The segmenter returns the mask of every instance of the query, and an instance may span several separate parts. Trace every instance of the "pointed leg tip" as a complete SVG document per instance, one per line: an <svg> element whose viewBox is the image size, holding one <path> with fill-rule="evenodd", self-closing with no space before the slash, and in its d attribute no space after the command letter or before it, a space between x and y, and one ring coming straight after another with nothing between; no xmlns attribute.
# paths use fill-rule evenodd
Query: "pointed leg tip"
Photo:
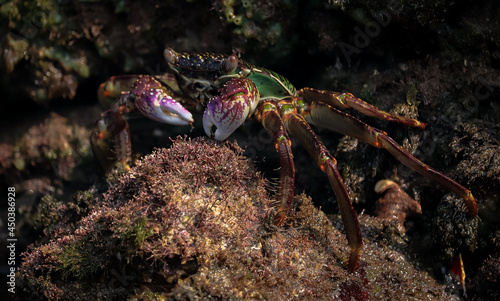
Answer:
<svg viewBox="0 0 500 301"><path fill-rule="evenodd" d="M358 266L360 257L360 254L361 248L356 248L358 249L353 249L351 252L348 264L348 270L352 273L355 271Z"/></svg>
<svg viewBox="0 0 500 301"><path fill-rule="evenodd" d="M470 216L474 216L473 217L478 215L478 211L476 199L475 199L470 191L468 191L467 196L465 199L466 203L467 210Z"/></svg>
<svg viewBox="0 0 500 301"><path fill-rule="evenodd" d="M284 226L283 225L286 219L286 214L285 214L282 212L278 212L275 217L274 220L275 225L278 227Z"/></svg>

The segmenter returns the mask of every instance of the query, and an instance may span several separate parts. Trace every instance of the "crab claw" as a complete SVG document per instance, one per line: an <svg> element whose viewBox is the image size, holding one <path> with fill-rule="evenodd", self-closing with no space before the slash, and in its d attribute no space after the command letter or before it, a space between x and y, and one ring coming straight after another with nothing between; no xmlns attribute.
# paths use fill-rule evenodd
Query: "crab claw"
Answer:
<svg viewBox="0 0 500 301"><path fill-rule="evenodd" d="M212 98L208 104L203 117L203 124L205 132L208 136L220 141L224 140L236 130L255 110L260 98L259 93L253 82L248 79L234 79L227 82L219 91L219 95ZM217 128L214 133L213 127Z"/></svg>
<svg viewBox="0 0 500 301"><path fill-rule="evenodd" d="M190 112L186 109L174 99L168 95L161 89L152 89L142 93L139 99L135 101L136 106L141 113L151 119L160 122L175 125L187 125L194 122L193 118Z"/></svg>
<svg viewBox="0 0 500 301"><path fill-rule="evenodd" d="M154 79L150 77L141 77L132 87L131 92L138 96L138 98L135 102L137 109L145 116L153 120L174 125L187 125L193 123L194 121L191 113L179 103L169 94L167 89Z"/></svg>

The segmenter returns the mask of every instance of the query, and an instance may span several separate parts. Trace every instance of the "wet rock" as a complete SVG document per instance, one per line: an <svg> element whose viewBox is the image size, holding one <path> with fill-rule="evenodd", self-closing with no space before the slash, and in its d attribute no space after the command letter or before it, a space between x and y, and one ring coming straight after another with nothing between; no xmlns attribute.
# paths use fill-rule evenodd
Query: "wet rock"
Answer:
<svg viewBox="0 0 500 301"><path fill-rule="evenodd" d="M109 298L134 298L142 300L152 300L157 298L180 299L204 299L219 298L315 300L324 297L343 300L365 300L387 298L406 301L409 296L419 299L442 300L449 297L444 288L424 272L414 267L405 251L406 237L396 230L396 223L361 215L361 221L365 243L359 269L353 274L349 273L344 265L349 251L340 218L336 216L331 220L304 195L297 196L295 203L299 206L280 229L272 224L274 213L271 205L272 201L265 189L266 182L245 157L236 144L211 142L204 139L189 140L177 139L171 149L160 149L140 162L91 207L82 206L91 194L82 195L78 204L62 206L55 201L46 203L66 217L54 222L41 218L48 225L45 229L49 239L31 246L24 255L19 280L26 297L45 298L57 300ZM49 214L50 210L44 210L41 216ZM88 208L83 211L76 208Z"/></svg>
<svg viewBox="0 0 500 301"><path fill-rule="evenodd" d="M404 230L404 222L407 216L423 213L419 203L413 199L405 192L401 188L398 184L390 180L379 180L375 186L375 192L385 195L377 200L375 213L377 217L384 219L395 219L399 221L401 226L401 229Z"/></svg>

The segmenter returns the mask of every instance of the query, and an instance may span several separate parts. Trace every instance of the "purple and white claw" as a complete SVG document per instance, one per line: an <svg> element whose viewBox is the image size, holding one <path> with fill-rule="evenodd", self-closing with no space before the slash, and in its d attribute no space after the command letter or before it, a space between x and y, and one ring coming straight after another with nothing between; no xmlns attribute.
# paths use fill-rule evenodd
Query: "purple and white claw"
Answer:
<svg viewBox="0 0 500 301"><path fill-rule="evenodd" d="M153 120L174 125L187 125L193 123L194 121L191 113L171 97L165 94L162 89L151 89L142 93L135 103L138 110L145 116Z"/></svg>
<svg viewBox="0 0 500 301"><path fill-rule="evenodd" d="M219 95L212 98L208 104L203 117L203 124L205 132L208 136L220 141L224 140L232 134L255 110L260 98L259 93L253 82L247 79L234 79L227 82L219 91ZM215 125L216 130L212 131Z"/></svg>
<svg viewBox="0 0 500 301"><path fill-rule="evenodd" d="M138 99L136 99L135 104L138 110L145 116L153 120L174 125L188 125L194 122L192 114L173 98L167 92L160 84L150 77L144 77L137 81L132 88L131 92L137 95Z"/></svg>

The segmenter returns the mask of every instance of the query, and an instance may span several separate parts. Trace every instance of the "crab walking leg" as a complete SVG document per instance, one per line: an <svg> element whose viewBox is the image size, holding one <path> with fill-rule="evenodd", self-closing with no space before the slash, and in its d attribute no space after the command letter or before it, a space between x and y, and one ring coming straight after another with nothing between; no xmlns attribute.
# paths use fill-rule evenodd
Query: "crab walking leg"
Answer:
<svg viewBox="0 0 500 301"><path fill-rule="evenodd" d="M108 129L110 125L110 111L107 111L101 114L101 119L96 122L96 128L94 128L91 134L90 141L92 149L94 155L98 160L101 166L106 170L107 170L115 159L115 153L110 149L111 141L111 134Z"/></svg>
<svg viewBox="0 0 500 301"><path fill-rule="evenodd" d="M421 174L441 184L457 195L464 199L469 215L473 216L477 216L477 205L475 199L470 191L445 175L437 171L419 160L402 147L384 132L374 128L349 115L346 114L328 105L314 102L310 105L310 113L304 113L306 120L312 124L326 128L339 133L353 137L379 148L384 148L403 164L411 168Z"/></svg>
<svg viewBox="0 0 500 301"><path fill-rule="evenodd" d="M326 173L336 196L349 245L351 249L351 253L348 264L348 267L351 272L354 271L358 263L362 244L361 230L357 216L352 206L349 195L343 181L337 166L336 160L330 154L326 148L313 131L305 119L294 110L293 112L282 114L285 125L292 135L296 137L314 159L323 172Z"/></svg>
<svg viewBox="0 0 500 301"><path fill-rule="evenodd" d="M123 164L124 167L128 169L128 162L131 158L131 142L128 124L123 115L121 106L114 106L112 109L102 113L101 118L97 123L97 127L92 131L91 138L91 144L93 152L105 170L111 167L111 166L115 160ZM114 146L113 150L109 147L112 143Z"/></svg>
<svg viewBox="0 0 500 301"><path fill-rule="evenodd" d="M122 163L125 166L126 170L130 168L128 164L132 157L131 142L130 134L128 126L125 128L116 135L114 139L116 156L117 161Z"/></svg>
<svg viewBox="0 0 500 301"><path fill-rule="evenodd" d="M381 110L374 106L356 97L350 93L344 93L328 91L311 88L304 88L298 93L302 93L305 99L313 99L318 102L326 104L340 109L347 108L352 108L368 116L390 121L401 123L407 126L417 127L425 130L426 124L414 119L401 116Z"/></svg>
<svg viewBox="0 0 500 301"><path fill-rule="evenodd" d="M292 202L294 194L295 171L292 151L291 148L291 142L286 132L286 129L275 105L269 102L267 102L260 106L257 114L257 118L262 124L274 141L275 147L279 154L280 158L280 164L281 168L280 179L277 195L278 207L277 205L278 211L276 217L276 225L281 226L284 222Z"/></svg>
<svg viewBox="0 0 500 301"><path fill-rule="evenodd" d="M130 75L122 75L120 76L115 76L111 77L99 86L97 94L100 104L106 108L111 107L112 103L116 101L123 93L123 91L129 90L133 83L137 80L138 76Z"/></svg>

